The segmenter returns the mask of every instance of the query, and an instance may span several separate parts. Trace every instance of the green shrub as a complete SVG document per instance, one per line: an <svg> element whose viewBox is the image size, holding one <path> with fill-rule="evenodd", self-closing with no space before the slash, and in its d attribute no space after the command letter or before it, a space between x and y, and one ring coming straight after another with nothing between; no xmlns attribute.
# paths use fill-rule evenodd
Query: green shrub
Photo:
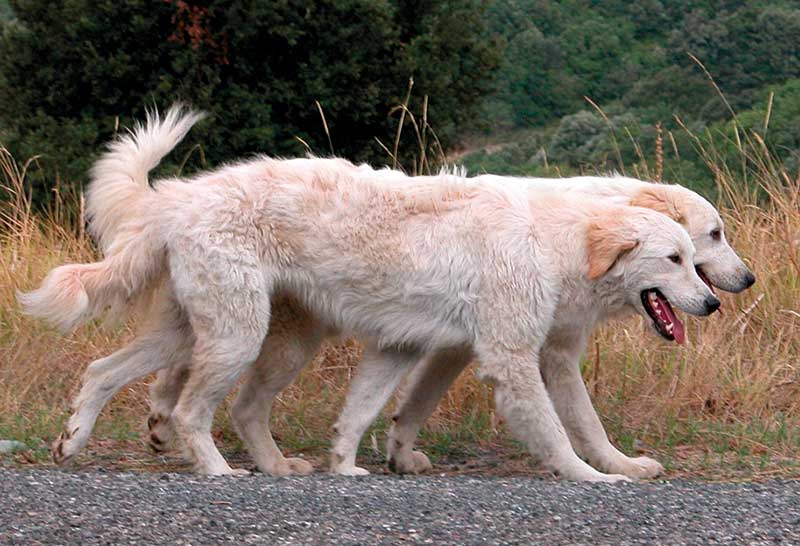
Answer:
<svg viewBox="0 0 800 546"><path fill-rule="evenodd" d="M429 118L445 144L454 134L454 128L472 118L481 98L490 89L492 72L498 61L498 45L483 38L483 3L473 0L424 2L412 0L324 0L316 2L233 0L91 1L51 2L44 0L11 0L18 22L5 28L0 46L0 137L17 157L41 156L42 172L56 173L65 181L79 181L101 146L120 126L142 117L145 107L183 100L212 113L213 119L200 125L177 157L186 153L193 142L203 143L204 157L212 164L257 152L279 155L305 154L304 141L317 153L329 153L329 145L315 100L322 105L335 153L357 160L386 161L386 154L374 140L392 141L395 122L388 112L404 98L411 76L415 81L413 107L419 107L424 94L430 96ZM48 185L34 171L31 181L40 194Z"/></svg>

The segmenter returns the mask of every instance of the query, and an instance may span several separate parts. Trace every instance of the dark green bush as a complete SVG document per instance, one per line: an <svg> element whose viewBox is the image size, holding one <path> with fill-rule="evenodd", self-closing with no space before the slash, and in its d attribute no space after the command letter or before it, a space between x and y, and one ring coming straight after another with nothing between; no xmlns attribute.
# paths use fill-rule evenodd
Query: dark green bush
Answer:
<svg viewBox="0 0 800 546"><path fill-rule="evenodd" d="M315 100L323 107L336 153L355 160L386 161L386 155L374 140L391 141L396 120L389 117L390 109L405 97L409 78L415 78L413 107L418 107L424 94L430 95L429 120L445 143L472 117L491 84L491 76L499 58L497 43L485 39L482 1L473 0L424 2L412 0L324 0L313 2L234 0L129 0L73 0L65 3L40 0L11 0L17 21L5 27L0 45L0 139L19 159L41 154L42 171L66 181L80 181L101 146L122 125L142 116L146 107L182 100L213 113L212 119L200 125L189 139L202 143L206 160L212 164L258 152L280 155L305 154L304 141L317 153L329 153L329 145ZM41 193L52 181L33 175L35 190ZM176 156L188 151L191 141Z"/></svg>

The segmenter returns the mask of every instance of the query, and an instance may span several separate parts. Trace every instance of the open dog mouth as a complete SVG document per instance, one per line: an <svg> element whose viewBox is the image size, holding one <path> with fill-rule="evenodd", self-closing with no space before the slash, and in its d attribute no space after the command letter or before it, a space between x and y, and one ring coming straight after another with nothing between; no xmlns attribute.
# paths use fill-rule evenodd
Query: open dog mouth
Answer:
<svg viewBox="0 0 800 546"><path fill-rule="evenodd" d="M698 275L701 279L709 288L714 295L717 295L713 285L700 266L695 266L696 271Z"/></svg>
<svg viewBox="0 0 800 546"><path fill-rule="evenodd" d="M717 294L713 284L711 282L700 266L695 266L696 272L701 279L709 288L712 293L716 296ZM722 314L722 309L721 307L717 309L719 313Z"/></svg>
<svg viewBox="0 0 800 546"><path fill-rule="evenodd" d="M656 288L641 291L641 296L642 304L647 313L652 320L656 330L662 337L670 341L675 341L679 344L685 343L685 328L683 323L678 319L666 297Z"/></svg>

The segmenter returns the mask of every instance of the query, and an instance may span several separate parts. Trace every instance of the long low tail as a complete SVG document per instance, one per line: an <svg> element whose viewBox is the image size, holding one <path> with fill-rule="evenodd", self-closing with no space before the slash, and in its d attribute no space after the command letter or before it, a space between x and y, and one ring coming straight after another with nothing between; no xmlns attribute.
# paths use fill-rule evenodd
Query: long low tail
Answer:
<svg viewBox="0 0 800 546"><path fill-rule="evenodd" d="M165 267L165 248L153 216L157 203L157 194L150 189L148 174L183 138L193 125L204 117L203 113L190 111L181 105L174 105L162 120L156 111L149 113L145 124L136 126L131 132L110 144L109 149L96 163L91 171L92 181L87 194L87 210L90 220L89 229L97 239L106 257L102 262L61 266L50 272L38 289L27 293L18 292L17 297L25 313L46 320L66 332L92 319L107 313L120 316L146 300L145 294L159 285L158 280Z"/></svg>
<svg viewBox="0 0 800 546"><path fill-rule="evenodd" d="M17 292L17 298L26 314L42 319L64 331L69 331L92 319L105 314L117 317L123 316L145 299L146 293L157 287L166 263L166 254L162 242L147 234L148 230L124 233L110 248L109 257L100 262L59 266L51 271L38 289L27 293Z"/></svg>
<svg viewBox="0 0 800 546"><path fill-rule="evenodd" d="M205 117L204 113L190 110L179 103L171 107L162 120L157 111L148 112L145 124L137 124L130 132L111 143L107 152L96 162L91 170L91 182L87 191L87 202L86 207L90 233L95 237L104 253L113 244L124 223L141 213L140 206L143 197L150 190L148 174L185 136L192 126Z"/></svg>

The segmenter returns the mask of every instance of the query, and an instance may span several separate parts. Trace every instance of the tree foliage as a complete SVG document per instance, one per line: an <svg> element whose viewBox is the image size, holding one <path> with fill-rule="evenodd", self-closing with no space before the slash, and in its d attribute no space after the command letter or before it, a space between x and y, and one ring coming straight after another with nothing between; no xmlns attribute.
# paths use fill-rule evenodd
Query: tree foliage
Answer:
<svg viewBox="0 0 800 546"><path fill-rule="evenodd" d="M800 96L797 84L800 79L800 4L788 1L698 0L665 1L587 0L499 0L487 11L489 34L507 43L498 79L498 91L491 97L486 111L496 126L516 140L463 159L473 170L515 174L545 174L620 169L635 163L641 174L656 173L707 191L714 186L714 174L706 168L693 135L720 139L713 148L736 159L737 131L757 131L768 147L791 167L800 165ZM540 162L541 150L546 150L547 163ZM773 107L767 116L770 93Z"/></svg>
<svg viewBox="0 0 800 546"><path fill-rule="evenodd" d="M731 0L683 0L676 2L648 0L642 2L573 0L546 2L542 0L499 0L488 12L490 33L509 43L498 78L499 90L494 100L509 107L512 126L545 125L586 107L585 96L609 109L635 109L637 116L648 122L670 122L674 114L691 121L713 122L727 116L728 112L714 93L707 76L688 54L702 61L735 108L749 108L765 86L778 84L800 76L800 7L794 2L747 2Z"/></svg>
<svg viewBox="0 0 800 546"><path fill-rule="evenodd" d="M485 38L482 1L470 0L423 2L416 0L323 0L316 2L233 0L166 0L156 1L76 0L55 3L42 0L11 0L17 20L5 28L0 46L0 138L19 158L40 155L47 172L57 171L64 180L80 180L101 144L133 118L141 118L145 108L183 100L212 113L214 119L201 125L191 138L202 143L206 159L214 163L257 152L292 155L304 153L303 140L317 153L327 153L329 147L316 101L322 106L336 153L358 160L386 160L374 138L385 140L391 135L390 108L404 98L409 78L415 79L415 96L430 95L430 118L444 140L473 115L480 100L491 88L493 71L499 60L499 44Z"/></svg>

